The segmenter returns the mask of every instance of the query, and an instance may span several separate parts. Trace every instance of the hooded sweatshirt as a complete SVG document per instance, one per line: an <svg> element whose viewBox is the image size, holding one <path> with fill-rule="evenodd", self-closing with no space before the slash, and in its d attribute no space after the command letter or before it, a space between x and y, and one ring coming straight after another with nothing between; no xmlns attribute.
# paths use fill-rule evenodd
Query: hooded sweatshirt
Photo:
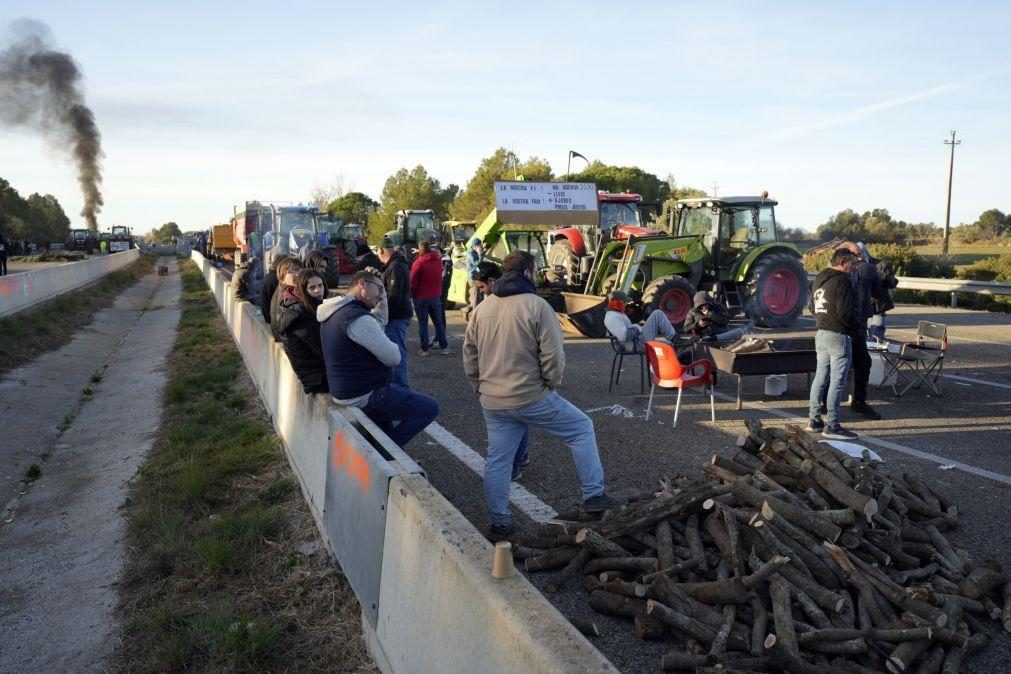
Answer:
<svg viewBox="0 0 1011 674"><path fill-rule="evenodd" d="M320 336L329 387L332 396L339 403L347 406L364 407L372 392L387 382L392 368L400 362L400 349L384 333L386 298L371 312L353 294L325 300L318 308L316 316L321 325Z"/></svg>
<svg viewBox="0 0 1011 674"><path fill-rule="evenodd" d="M434 251L430 251L416 258L411 268L410 275L410 291L412 298L422 300L440 297L442 292L442 260L440 254Z"/></svg>
<svg viewBox="0 0 1011 674"><path fill-rule="evenodd" d="M539 401L560 385L565 363L562 335L557 317L548 303L536 295L534 284L518 272L507 272L495 285L493 293L475 308L468 322L463 349L465 373L474 391L479 394L482 407L486 409L516 409Z"/></svg>
<svg viewBox="0 0 1011 674"><path fill-rule="evenodd" d="M695 334L701 337L715 337L720 333L725 331L730 319L729 315L725 307L720 302L716 301L705 291L698 291L693 298L693 307L686 316L683 328L683 332ZM707 315L701 312L701 307L708 304L710 308ZM707 320L706 326L699 326L699 320Z"/></svg>
<svg viewBox="0 0 1011 674"><path fill-rule="evenodd" d="M852 336L856 335L855 306L854 292L849 274L829 267L819 273L812 286L811 301L809 307L815 316L817 329L835 332Z"/></svg>

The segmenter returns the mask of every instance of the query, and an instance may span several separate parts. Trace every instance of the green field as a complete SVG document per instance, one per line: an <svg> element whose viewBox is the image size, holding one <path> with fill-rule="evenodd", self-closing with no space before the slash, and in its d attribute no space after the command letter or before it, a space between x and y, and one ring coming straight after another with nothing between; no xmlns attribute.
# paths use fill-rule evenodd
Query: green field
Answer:
<svg viewBox="0 0 1011 674"><path fill-rule="evenodd" d="M983 259L1011 252L1011 246L1002 246L991 243L987 244L960 244L952 242L949 246L949 256L956 267L966 266ZM917 254L926 257L937 258L941 256L941 246L940 243L914 247Z"/></svg>

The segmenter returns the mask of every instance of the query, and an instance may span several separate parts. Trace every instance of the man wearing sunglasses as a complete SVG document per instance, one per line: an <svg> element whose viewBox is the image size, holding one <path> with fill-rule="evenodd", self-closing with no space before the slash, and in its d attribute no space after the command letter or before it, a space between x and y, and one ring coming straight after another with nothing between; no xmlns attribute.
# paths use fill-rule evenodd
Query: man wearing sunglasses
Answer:
<svg viewBox="0 0 1011 674"><path fill-rule="evenodd" d="M337 405L360 407L392 440L402 447L439 415L439 405L435 399L394 381L393 370L401 361L401 348L383 331L388 317L386 291L381 278L370 271L359 271L352 276L346 296L324 301L317 310L317 318L321 324L320 334L330 393Z"/></svg>

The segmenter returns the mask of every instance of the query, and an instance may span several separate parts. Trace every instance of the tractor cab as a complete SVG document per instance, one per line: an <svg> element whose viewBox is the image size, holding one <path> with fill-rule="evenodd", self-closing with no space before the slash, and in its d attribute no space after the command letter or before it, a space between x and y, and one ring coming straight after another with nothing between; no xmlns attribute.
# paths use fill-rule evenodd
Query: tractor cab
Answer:
<svg viewBox="0 0 1011 674"><path fill-rule="evenodd" d="M397 212L395 218L396 229L386 232L385 236L391 240L396 247L405 247L405 252L409 253L423 240L437 243L440 239L440 231L436 228L434 211L430 209L424 210L402 210Z"/></svg>
<svg viewBox="0 0 1011 674"><path fill-rule="evenodd" d="M718 280L729 280L736 276L738 265L748 257L747 253L760 247L778 242L774 209L778 203L764 195L757 197L698 198L679 201L674 212L677 219L675 232L677 237L700 237L707 251L708 263Z"/></svg>

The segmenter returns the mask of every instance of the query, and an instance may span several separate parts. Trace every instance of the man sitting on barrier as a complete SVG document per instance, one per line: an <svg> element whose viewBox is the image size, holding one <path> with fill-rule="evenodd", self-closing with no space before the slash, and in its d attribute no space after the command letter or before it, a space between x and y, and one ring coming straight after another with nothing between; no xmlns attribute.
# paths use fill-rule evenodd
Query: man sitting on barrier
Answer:
<svg viewBox="0 0 1011 674"><path fill-rule="evenodd" d="M589 512L599 512L619 506L624 502L606 494L602 468L592 422L584 413L555 392L561 382L565 361L561 330L553 308L535 293L535 258L527 251L512 251L503 261L503 277L494 285L493 293L478 305L468 321L464 344L464 368L471 387L479 395L487 430L489 444L485 469L485 489L491 522L489 540L504 541L513 531L509 503L510 477L518 447L531 425L567 441L580 480L584 507Z"/></svg>
<svg viewBox="0 0 1011 674"><path fill-rule="evenodd" d="M685 333L693 334L700 339L709 341L732 342L737 340L744 336L746 328L727 329L730 318L728 311L722 304L705 291L699 291L694 295L692 308L687 315L683 327Z"/></svg>
<svg viewBox="0 0 1011 674"><path fill-rule="evenodd" d="M609 294L607 309L604 319L604 323L608 333L624 344L626 350L631 351L642 352L645 342L662 337L673 343L676 337L677 333L665 314L659 309L653 311L642 326L633 324L625 312L625 305L628 301L628 296L623 291L613 291Z"/></svg>
<svg viewBox="0 0 1011 674"><path fill-rule="evenodd" d="M439 406L435 399L391 380L394 368L401 362L401 348L384 333L388 313L385 288L381 278L368 270L353 274L346 296L325 300L317 310L317 318L321 324L320 334L330 394L337 404L361 409L401 448L438 416Z"/></svg>

